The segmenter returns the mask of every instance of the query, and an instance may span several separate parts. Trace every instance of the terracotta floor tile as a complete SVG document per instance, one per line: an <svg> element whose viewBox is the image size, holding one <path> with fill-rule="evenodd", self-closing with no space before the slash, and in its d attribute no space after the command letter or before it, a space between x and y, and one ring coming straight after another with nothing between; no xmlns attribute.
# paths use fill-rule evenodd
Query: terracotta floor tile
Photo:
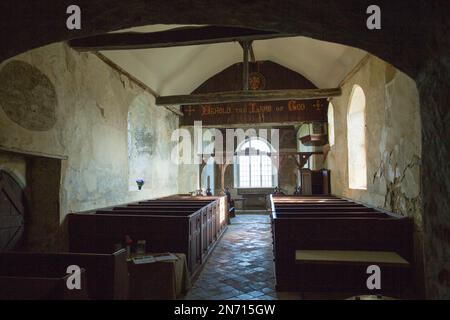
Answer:
<svg viewBox="0 0 450 320"><path fill-rule="evenodd" d="M299 295L289 293L281 294L275 292L275 287L271 228L269 216L265 214L238 214L232 221L223 237L217 245L190 291L184 299L207 299L248 300L253 299L262 300L285 299L299 299Z"/></svg>

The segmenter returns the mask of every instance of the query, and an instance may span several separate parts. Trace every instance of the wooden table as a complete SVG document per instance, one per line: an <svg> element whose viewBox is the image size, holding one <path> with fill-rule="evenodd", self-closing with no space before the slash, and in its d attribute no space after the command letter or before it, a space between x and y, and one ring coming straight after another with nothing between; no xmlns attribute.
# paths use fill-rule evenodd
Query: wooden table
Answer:
<svg viewBox="0 0 450 320"><path fill-rule="evenodd" d="M410 263L395 252L387 251L362 251L340 250L296 250L295 255L296 263L301 264L305 263L312 264L337 264L360 265L375 264L379 266L399 267L406 268L410 268Z"/></svg>

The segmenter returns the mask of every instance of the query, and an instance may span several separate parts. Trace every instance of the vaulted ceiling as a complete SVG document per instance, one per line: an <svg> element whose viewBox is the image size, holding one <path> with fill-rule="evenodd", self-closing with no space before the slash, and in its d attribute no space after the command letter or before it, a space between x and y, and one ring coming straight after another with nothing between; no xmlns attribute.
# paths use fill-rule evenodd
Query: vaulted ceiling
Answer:
<svg viewBox="0 0 450 320"><path fill-rule="evenodd" d="M149 49L102 51L101 53L150 87L160 95L189 94L210 77L231 65L242 60L242 47L236 42L179 47ZM345 76L364 56L366 52L360 49L304 37L292 37L275 39L254 41L253 46L256 60L270 60L300 73L320 88L336 87ZM179 25L152 25L120 31L149 32L161 31L181 26Z"/></svg>

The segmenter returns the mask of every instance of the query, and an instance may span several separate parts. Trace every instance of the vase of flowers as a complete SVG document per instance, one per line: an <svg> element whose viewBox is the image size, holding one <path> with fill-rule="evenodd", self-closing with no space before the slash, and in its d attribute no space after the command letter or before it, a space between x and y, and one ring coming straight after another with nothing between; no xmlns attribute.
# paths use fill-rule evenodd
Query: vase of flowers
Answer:
<svg viewBox="0 0 450 320"><path fill-rule="evenodd" d="M144 183L144 179L140 178L138 179L136 179L136 183L138 187L139 190L141 190L143 185L144 185L145 181Z"/></svg>

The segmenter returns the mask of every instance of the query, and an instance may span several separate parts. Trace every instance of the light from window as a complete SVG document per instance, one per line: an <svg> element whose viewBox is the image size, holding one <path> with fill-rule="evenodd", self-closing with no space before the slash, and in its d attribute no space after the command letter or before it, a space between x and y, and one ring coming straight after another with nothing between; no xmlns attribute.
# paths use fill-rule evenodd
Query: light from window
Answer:
<svg viewBox="0 0 450 320"><path fill-rule="evenodd" d="M365 131L365 109L366 101L364 93L361 87L357 85L355 85L352 91L347 117L347 132L348 154L348 164L349 188L354 189L367 189L367 175L366 154Z"/></svg>
<svg viewBox="0 0 450 320"><path fill-rule="evenodd" d="M330 102L328 106L328 115L327 113L328 121L328 135L329 143L330 147L334 145L335 143L335 136L334 117L334 109L332 103Z"/></svg>
<svg viewBox="0 0 450 320"><path fill-rule="evenodd" d="M237 164L239 164L234 168L238 170L238 183L237 187L244 188L270 188L275 186L276 180L276 171L272 163L272 160L269 154L271 151L270 145L265 141L257 139L249 139L238 149Z"/></svg>

